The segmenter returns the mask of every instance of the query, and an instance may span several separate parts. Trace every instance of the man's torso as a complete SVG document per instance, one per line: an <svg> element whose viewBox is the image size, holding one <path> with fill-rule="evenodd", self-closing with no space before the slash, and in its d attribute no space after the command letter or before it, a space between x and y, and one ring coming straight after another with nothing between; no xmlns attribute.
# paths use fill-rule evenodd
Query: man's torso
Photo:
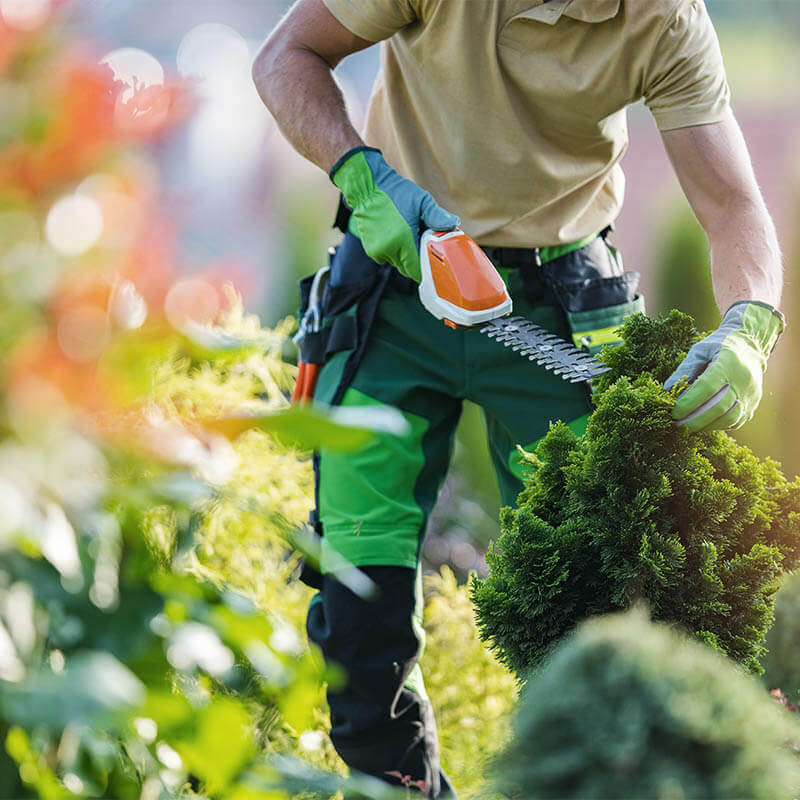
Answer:
<svg viewBox="0 0 800 800"><path fill-rule="evenodd" d="M383 29L359 28L368 38L385 37L398 25L398 14L411 21L398 29L384 44L381 69L371 99L365 134L366 142L382 149L390 165L431 192L440 204L461 216L464 230L483 243L511 246L550 245L578 240L603 228L619 214L624 191L624 177L619 164L627 145L626 107L645 96L661 129L719 121L727 110L727 89L714 33L701 0L435 0L325 0L351 29L381 21Z"/></svg>

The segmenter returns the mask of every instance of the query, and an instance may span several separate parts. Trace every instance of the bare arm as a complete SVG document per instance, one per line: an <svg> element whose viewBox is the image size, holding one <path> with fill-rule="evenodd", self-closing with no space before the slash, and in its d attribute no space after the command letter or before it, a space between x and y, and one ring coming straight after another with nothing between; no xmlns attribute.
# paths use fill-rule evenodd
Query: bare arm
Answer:
<svg viewBox="0 0 800 800"><path fill-rule="evenodd" d="M287 15L273 31L256 57L252 72L254 81L262 99L273 115L286 139L305 157L327 172L345 152L364 143L349 119L342 93L331 72L345 56L367 47L372 43L354 35L331 14L321 0L298 0Z"/></svg>
<svg viewBox="0 0 800 800"><path fill-rule="evenodd" d="M716 302L723 313L735 302L742 300L759 300L775 307L779 306L782 284L782 267L780 250L774 226L755 179L749 155L738 124L732 115L720 123L662 132L662 136L667 152L686 196L707 236L711 252L711 273Z"/></svg>

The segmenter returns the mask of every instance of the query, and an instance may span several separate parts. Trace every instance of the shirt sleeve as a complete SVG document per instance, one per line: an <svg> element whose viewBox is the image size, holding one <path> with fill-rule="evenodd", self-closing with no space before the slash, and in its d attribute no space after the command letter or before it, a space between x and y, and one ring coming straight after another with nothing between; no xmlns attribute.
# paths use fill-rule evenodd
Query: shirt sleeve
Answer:
<svg viewBox="0 0 800 800"><path fill-rule="evenodd" d="M326 7L338 20L355 35L368 41L377 42L388 38L417 19L417 14L412 0L324 0Z"/></svg>
<svg viewBox="0 0 800 800"><path fill-rule="evenodd" d="M661 131L722 121L727 115L730 105L730 94L717 35L702 0L681 0L676 10L671 12L656 43L645 79L644 99Z"/></svg>

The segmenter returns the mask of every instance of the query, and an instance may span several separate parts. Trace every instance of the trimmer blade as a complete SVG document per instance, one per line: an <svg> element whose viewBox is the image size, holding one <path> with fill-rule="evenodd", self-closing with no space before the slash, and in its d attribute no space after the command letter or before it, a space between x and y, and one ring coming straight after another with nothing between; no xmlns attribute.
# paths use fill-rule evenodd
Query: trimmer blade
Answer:
<svg viewBox="0 0 800 800"><path fill-rule="evenodd" d="M480 330L485 334L547 369L552 371L563 379L572 383L588 381L610 370L610 368L592 356L543 328L521 317L507 317L491 321Z"/></svg>

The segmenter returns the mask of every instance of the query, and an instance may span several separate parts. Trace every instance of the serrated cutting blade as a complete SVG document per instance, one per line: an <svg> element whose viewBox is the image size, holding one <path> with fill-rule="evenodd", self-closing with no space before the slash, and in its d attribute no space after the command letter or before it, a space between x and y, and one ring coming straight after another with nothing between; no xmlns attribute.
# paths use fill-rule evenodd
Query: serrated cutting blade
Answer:
<svg viewBox="0 0 800 800"><path fill-rule="evenodd" d="M552 371L566 381L573 383L588 381L610 370L610 368L591 355L581 350L552 333L522 317L509 317L492 320L479 330L485 334L546 369Z"/></svg>

